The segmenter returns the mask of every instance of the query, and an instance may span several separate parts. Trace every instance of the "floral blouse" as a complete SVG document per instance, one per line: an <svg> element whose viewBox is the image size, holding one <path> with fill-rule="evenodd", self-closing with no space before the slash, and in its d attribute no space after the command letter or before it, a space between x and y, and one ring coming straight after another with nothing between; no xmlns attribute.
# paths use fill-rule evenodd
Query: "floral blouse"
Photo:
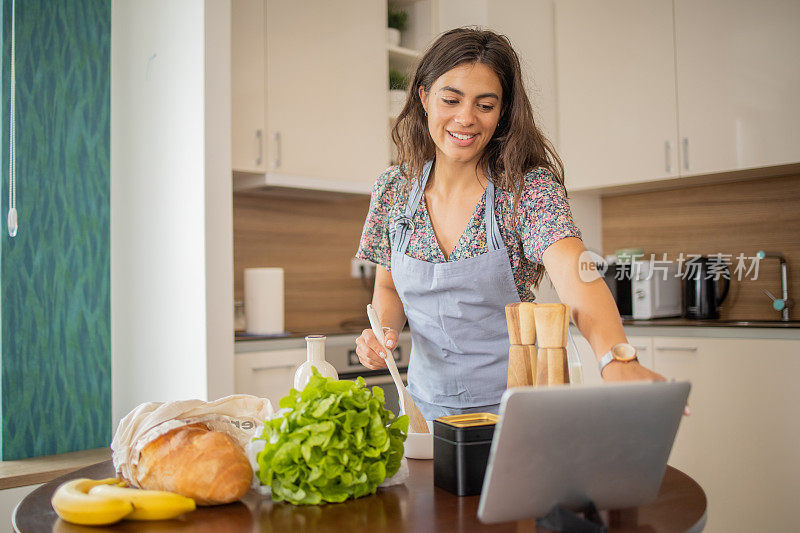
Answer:
<svg viewBox="0 0 800 533"><path fill-rule="evenodd" d="M540 166L526 174L522 194L517 212L517 232L513 232L513 193L497 187L495 197L495 213L509 257L513 274L521 301L534 301L534 296L531 289L537 280L535 267L542 262L542 254L548 246L561 239L568 237L581 238L581 232L574 223L564 189L549 170ZM397 164L386 169L378 178L373 188L370 205L356 257L373 262L391 270L390 222L406 208L407 196L403 187L405 180ZM426 206L423 194L413 218L413 230L406 253L413 258L432 263L457 261L479 255L487 251L486 231L484 222L485 196L481 197L469 222L451 254L446 259L438 244Z"/></svg>

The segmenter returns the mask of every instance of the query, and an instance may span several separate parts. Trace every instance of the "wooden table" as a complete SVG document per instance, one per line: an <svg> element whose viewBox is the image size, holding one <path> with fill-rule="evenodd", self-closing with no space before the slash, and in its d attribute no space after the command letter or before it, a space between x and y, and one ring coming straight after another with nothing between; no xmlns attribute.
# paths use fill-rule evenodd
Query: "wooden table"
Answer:
<svg viewBox="0 0 800 533"><path fill-rule="evenodd" d="M477 518L479 496L458 497L433 485L432 461L409 460L409 480L403 485L378 490L377 494L343 503L318 506L295 506L263 499L252 490L241 502L224 506L201 508L177 520L157 522L123 521L113 526L99 527L76 526L60 520L49 502L57 486L67 480L83 477L99 479L115 475L111 461L102 462L65 475L38 488L24 499L15 510L13 520L15 531L25 533L51 532L96 533L105 531L126 532L152 531L210 533L306 531L345 531L349 533L364 531L427 531L504 532L535 531L535 521L527 520L490 526L480 523ZM627 532L676 531L701 531L706 521L706 497L701 487L687 475L668 466L657 500L650 505L605 517L611 521L610 531Z"/></svg>

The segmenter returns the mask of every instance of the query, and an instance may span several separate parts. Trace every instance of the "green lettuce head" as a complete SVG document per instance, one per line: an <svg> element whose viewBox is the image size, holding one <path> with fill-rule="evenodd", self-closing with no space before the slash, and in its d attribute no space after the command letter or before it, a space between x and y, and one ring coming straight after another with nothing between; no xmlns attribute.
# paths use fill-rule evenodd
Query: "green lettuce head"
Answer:
<svg viewBox="0 0 800 533"><path fill-rule="evenodd" d="M378 485L398 471L403 455L403 444L407 436L409 421L405 415L396 418L384 406L385 400L383 391L380 387L365 388L365 380L359 376L355 382L323 377L313 368L313 376L301 393L294 389L279 402L280 411L264 423L263 435L255 438L265 441L264 449L257 454L258 474L261 484L271 486L273 500L301 504L335 503L375 493Z"/></svg>

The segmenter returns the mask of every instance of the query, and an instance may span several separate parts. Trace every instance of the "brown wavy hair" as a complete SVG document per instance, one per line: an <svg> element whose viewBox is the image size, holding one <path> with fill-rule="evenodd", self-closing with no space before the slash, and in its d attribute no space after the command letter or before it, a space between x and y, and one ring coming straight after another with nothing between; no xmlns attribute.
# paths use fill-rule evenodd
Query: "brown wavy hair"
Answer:
<svg viewBox="0 0 800 533"><path fill-rule="evenodd" d="M434 82L445 73L464 64L482 63L492 69L498 77L502 88L501 112L497 128L478 161L478 166L489 169L495 186L513 193L513 213L517 212L526 173L537 167L546 167L563 187L564 183L563 164L551 143L537 127L530 102L525 89L518 55L506 36L472 27L463 27L448 31L434 41L419 60L409 87L405 105L393 125L391 135L397 150L401 173L407 178L412 177L421 184L423 165L435 156L435 145L429 133L425 111L418 95L419 86L429 93ZM544 274L544 265L536 265L537 287Z"/></svg>

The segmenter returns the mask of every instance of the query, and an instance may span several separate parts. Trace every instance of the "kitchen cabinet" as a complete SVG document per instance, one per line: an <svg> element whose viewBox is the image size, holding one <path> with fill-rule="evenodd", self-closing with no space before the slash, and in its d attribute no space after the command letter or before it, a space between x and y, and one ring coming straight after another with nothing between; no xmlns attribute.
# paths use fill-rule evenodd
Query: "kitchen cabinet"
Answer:
<svg viewBox="0 0 800 533"><path fill-rule="evenodd" d="M678 133L675 86L672 0L612 0L601 2L590 0L564 0L556 2L555 24L559 130L559 151L565 166L567 189L576 190L621 184L626 182L671 178L679 176L677 147Z"/></svg>
<svg viewBox="0 0 800 533"><path fill-rule="evenodd" d="M232 100L231 113L232 140L231 153L233 170L239 172L266 173L265 155L264 151L266 87L266 5L264 0L234 0L231 5L231 26L235 30L231 32L231 96Z"/></svg>
<svg viewBox="0 0 800 533"><path fill-rule="evenodd" d="M279 400L288 394L293 385L295 371L306 359L306 348L298 349L271 350L237 353L235 357L235 392L241 394L248 394L267 398L272 402L273 408L277 410Z"/></svg>
<svg viewBox="0 0 800 533"><path fill-rule="evenodd" d="M800 161L800 39L800 3L795 0L774 0L765 3L746 0L675 0L675 22L677 67L678 113L681 147L681 172L685 174L701 174L790 163Z"/></svg>
<svg viewBox="0 0 800 533"><path fill-rule="evenodd" d="M234 104L233 125L233 143L242 145L233 149L250 154L234 161L234 169L244 171L234 175L234 189L279 186L363 193L369 193L376 178L386 167L389 156L386 132L387 100L386 3L367 0L344 0L337 2L297 2L290 0L234 0L233 35L238 35L241 26L246 36L233 48L234 52L248 46L257 47L264 43L265 70L263 90L259 72L243 75L244 68L233 68L232 81L237 95L261 95L262 102L251 106L243 96ZM246 58L233 59L232 64L257 63L260 51L246 51ZM258 145L258 123L262 106L264 110L263 145ZM261 165L248 165L254 147L263 147L255 156L263 154ZM262 22L245 21L245 13ZM265 16L258 19L261 7Z"/></svg>
<svg viewBox="0 0 800 533"><path fill-rule="evenodd" d="M800 162L800 106L800 72L796 59L800 51L800 4L792 0L772 1L769 6L742 0L652 0L644 3L636 0L556 0L556 37L560 150L566 169L570 191Z"/></svg>
<svg viewBox="0 0 800 533"><path fill-rule="evenodd" d="M655 370L665 376L692 382L689 400L691 416L683 418L669 461L671 465L691 475L706 491L709 506L707 531L789 531L795 528L796 496L800 490L800 462L797 451L800 446L800 411L797 400L797 377L800 373L800 341L780 339L737 339L678 337L653 337Z"/></svg>

